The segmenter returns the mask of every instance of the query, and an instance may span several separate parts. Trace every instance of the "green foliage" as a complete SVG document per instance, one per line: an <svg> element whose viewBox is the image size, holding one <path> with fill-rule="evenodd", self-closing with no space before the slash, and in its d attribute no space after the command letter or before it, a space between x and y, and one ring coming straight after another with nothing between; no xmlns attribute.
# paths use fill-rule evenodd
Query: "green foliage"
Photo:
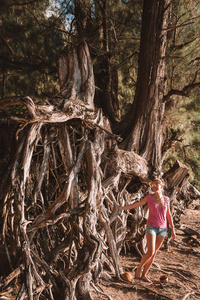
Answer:
<svg viewBox="0 0 200 300"><path fill-rule="evenodd" d="M197 82L200 81L199 68L199 54L200 40L199 36L200 28L200 12L199 1L189 1L177 0L173 2L173 6L172 21L171 28L176 27L176 29L169 32L169 40L170 44L168 50L168 54L169 59L168 63L169 71L169 81L168 79L169 88L173 88L180 89L186 85L190 84L196 80Z"/></svg>
<svg viewBox="0 0 200 300"><path fill-rule="evenodd" d="M47 18L45 13L48 5L48 0L28 2L20 1L16 3L12 0L8 0L3 2L0 8L2 19L0 23L0 31L1 35L0 42L0 71L2 75L0 83L1 93L2 97L21 95L25 94L30 96L41 97L54 93L58 90L56 67L58 51L61 49L64 43L62 39L62 33L57 31L56 26L61 25L60 20L55 17Z"/></svg>
<svg viewBox="0 0 200 300"><path fill-rule="evenodd" d="M114 22L114 26L116 35L116 38L112 40L112 52L113 58L118 67L119 83L119 100L121 111L122 118L128 110L134 98L136 84L137 78L138 66L138 62L140 42L140 34L142 22L142 2L134 1L119 1L118 6L115 2L115 7L114 16L112 16L112 22Z"/></svg>
<svg viewBox="0 0 200 300"><path fill-rule="evenodd" d="M199 36L200 28L200 12L199 1L189 1L177 0L173 2L171 27L175 27L177 28L169 33L169 42L170 42L167 55L168 59L168 90L172 89L183 90L185 86L192 85L193 83L200 82L199 67L199 54L200 40ZM174 96L174 105L170 110L166 112L166 118L167 128L172 128L175 130L180 130L184 132L180 141L176 145L168 154L164 163L164 170L166 170L178 159L190 168L190 181L200 190L200 162L199 139L200 111L200 92L198 87L197 89L193 90L189 98Z"/></svg>
<svg viewBox="0 0 200 300"><path fill-rule="evenodd" d="M179 142L177 142L175 146L168 154L164 162L163 167L163 171L167 171L174 164L177 159L184 163L190 170L190 180L193 185L198 189L200 189L200 141L199 137L200 119L200 92L196 90L191 97L185 98L177 97L177 101L174 107L169 110L166 115L167 121L167 125L169 128L173 128L173 130L178 131L178 130L183 133Z"/></svg>

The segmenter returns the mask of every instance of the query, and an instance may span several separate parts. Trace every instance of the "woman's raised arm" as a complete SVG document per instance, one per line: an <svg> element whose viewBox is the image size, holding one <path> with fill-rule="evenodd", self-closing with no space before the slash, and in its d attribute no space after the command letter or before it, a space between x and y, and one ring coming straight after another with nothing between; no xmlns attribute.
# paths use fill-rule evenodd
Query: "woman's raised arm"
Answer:
<svg viewBox="0 0 200 300"><path fill-rule="evenodd" d="M128 210L132 209L145 205L147 202L147 196L145 197L139 201L128 205L122 206L120 206L120 210L122 211L123 210Z"/></svg>

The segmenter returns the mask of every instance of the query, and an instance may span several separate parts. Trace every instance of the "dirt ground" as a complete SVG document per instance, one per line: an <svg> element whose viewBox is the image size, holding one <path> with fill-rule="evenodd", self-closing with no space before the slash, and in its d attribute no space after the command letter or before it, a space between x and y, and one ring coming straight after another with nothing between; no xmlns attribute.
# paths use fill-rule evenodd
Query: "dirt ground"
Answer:
<svg viewBox="0 0 200 300"><path fill-rule="evenodd" d="M168 252L162 248L158 252L153 265L148 274L148 276L152 281L152 283L145 282L141 279L134 279L134 271L137 267L140 261L139 257L131 256L121 256L120 259L125 272L128 271L133 275L133 283L125 283L113 278L113 281L101 281L99 288L103 293L107 294L107 296L98 294L94 291L93 295L95 300L120 300L124 299L129 300L138 299L136 300L171 299L177 300L196 299L200 299L200 208L198 204L192 208L185 210L181 220L181 227L176 230L176 240L170 242ZM161 283L159 277L166 274L168 277L168 283Z"/></svg>

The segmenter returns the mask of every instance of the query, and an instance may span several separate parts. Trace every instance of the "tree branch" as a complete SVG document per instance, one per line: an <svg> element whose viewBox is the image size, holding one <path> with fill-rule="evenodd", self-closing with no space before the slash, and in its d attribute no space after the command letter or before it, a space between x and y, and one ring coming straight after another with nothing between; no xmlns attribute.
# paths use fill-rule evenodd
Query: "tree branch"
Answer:
<svg viewBox="0 0 200 300"><path fill-rule="evenodd" d="M0 61L2 61L4 65L5 65L10 68L16 69L17 68L21 70L27 70L27 68L30 70L43 70L46 68L47 68L52 72L50 73L55 73L57 72L57 68L54 66L50 65L46 62L41 59L43 58L37 57L29 57L17 56L18 60L13 60L11 59L7 56L1 55L0 57ZM33 58L40 60L40 62L38 63L32 63L30 62L34 59ZM16 57L15 53L12 51L7 42L6 44L7 46L14 56ZM20 60L21 58L21 62Z"/></svg>
<svg viewBox="0 0 200 300"><path fill-rule="evenodd" d="M40 2L37 0L33 0L31 1L30 1L22 3L18 3L17 1L13 1L14 3L15 4L9 6L20 6L32 4L36 2Z"/></svg>
<svg viewBox="0 0 200 300"><path fill-rule="evenodd" d="M171 89L163 98L163 103L165 103L170 100L173 95L178 95L182 96L189 97L192 90L200 86L200 82L196 82L198 83L190 84L186 86L181 90Z"/></svg>
<svg viewBox="0 0 200 300"><path fill-rule="evenodd" d="M0 32L0 37L6 45L8 49L9 49L13 56L14 55L15 56L16 55L14 51L7 41L6 40Z"/></svg>
<svg viewBox="0 0 200 300"><path fill-rule="evenodd" d="M176 29L179 28L189 25L196 23L194 22L190 22L190 23L179 25L167 28L163 28L162 30L165 31L171 31Z"/></svg>

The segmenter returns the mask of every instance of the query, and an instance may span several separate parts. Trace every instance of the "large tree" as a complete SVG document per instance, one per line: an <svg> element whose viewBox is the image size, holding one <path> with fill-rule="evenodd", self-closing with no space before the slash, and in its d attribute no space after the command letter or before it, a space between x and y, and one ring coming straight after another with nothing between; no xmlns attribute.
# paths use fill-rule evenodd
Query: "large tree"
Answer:
<svg viewBox="0 0 200 300"><path fill-rule="evenodd" d="M1 285L4 289L17 283L9 296L18 299L33 299L43 297L47 299L92 299L91 289L106 272L108 268L120 279L123 271L118 255L122 248L126 232L126 221L133 216L129 237L139 253L145 252L145 219L147 208L133 212L129 217L124 213L119 214L118 207L126 202L138 200L149 192L149 182L156 176L163 177L166 182L166 192L171 198L171 206L175 197L186 201L199 196L199 192L188 182L188 168L179 161L163 175L162 170L163 154L167 152L176 141L177 136L162 143L165 103L174 94L183 93L188 94L193 88L198 86L198 74L196 74L195 81L181 90L167 89L167 56L168 34L173 27L170 22L172 3L168 0L161 1L151 0L144 0L137 77L133 102L124 118L120 121L119 106L119 86L116 54L118 31L122 34L123 30L117 31L115 18L120 10L120 6L112 7L112 0L92 1L83 1L73 1L70 11L74 11L75 19L70 31L60 28L59 32L68 34L67 41L74 46L64 45L58 59L58 71L60 86L60 92L51 97L34 101L29 96L3 97L0 103L0 107L4 114L12 118L14 135L9 140L5 134L1 135L3 141L8 141L12 144L2 176L1 193L2 223L2 240L10 266L10 270ZM128 25L133 14L140 24L140 17L129 10L125 24ZM95 34L99 40L98 49L91 41ZM3 35L2 40L6 48L11 46ZM92 59L97 61L94 73ZM8 71L11 62L7 59L6 67ZM96 79L98 92L95 96L95 80ZM125 6L126 2L119 1L119 5ZM125 38L131 33L126 32ZM17 4L13 1L15 9Z"/></svg>

